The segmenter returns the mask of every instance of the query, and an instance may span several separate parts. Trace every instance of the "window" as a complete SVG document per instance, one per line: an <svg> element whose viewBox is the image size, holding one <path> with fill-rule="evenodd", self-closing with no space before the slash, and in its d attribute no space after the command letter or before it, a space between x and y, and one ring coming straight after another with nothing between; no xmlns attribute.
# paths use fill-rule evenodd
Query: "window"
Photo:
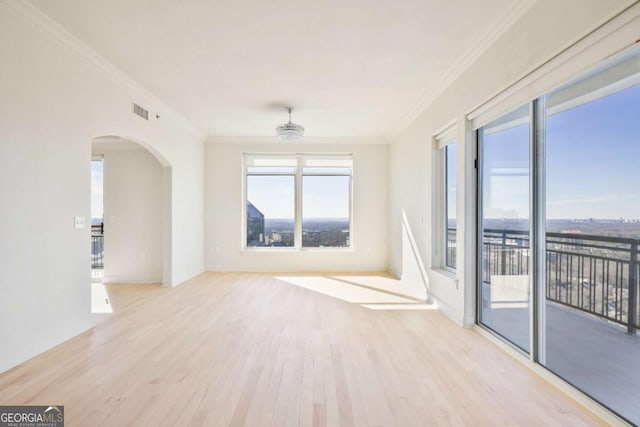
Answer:
<svg viewBox="0 0 640 427"><path fill-rule="evenodd" d="M247 193L246 214L247 222L246 243L247 247L275 246L282 247L294 247L295 189L295 175L267 175L265 171L256 171L247 176Z"/></svg>
<svg viewBox="0 0 640 427"><path fill-rule="evenodd" d="M445 213L445 225L446 229L445 238L445 265L450 268L456 269L456 251L457 247L456 240L457 229L456 216L456 194L457 152L456 144L455 142L448 145L444 148L445 152Z"/></svg>
<svg viewBox="0 0 640 427"><path fill-rule="evenodd" d="M350 199L350 175L321 175L316 171L313 175L303 171L302 184L302 247L349 247Z"/></svg>
<svg viewBox="0 0 640 427"><path fill-rule="evenodd" d="M352 159L351 155L270 155L246 154L244 159L246 192L245 207L246 220L245 225L245 248L346 248L351 247L351 193Z"/></svg>
<svg viewBox="0 0 640 427"><path fill-rule="evenodd" d="M435 265L452 270L456 270L457 250L457 225L456 192L457 159L456 126L450 126L434 138L437 151L436 162L434 166L435 176L436 211L434 212L435 224L435 247L439 248L435 254Z"/></svg>

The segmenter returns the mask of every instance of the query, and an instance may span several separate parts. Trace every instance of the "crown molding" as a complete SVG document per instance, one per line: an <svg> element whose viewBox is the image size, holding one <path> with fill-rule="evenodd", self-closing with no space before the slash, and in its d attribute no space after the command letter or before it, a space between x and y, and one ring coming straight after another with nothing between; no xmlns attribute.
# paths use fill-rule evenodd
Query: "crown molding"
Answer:
<svg viewBox="0 0 640 427"><path fill-rule="evenodd" d="M155 95L109 61L76 37L27 0L0 0L0 4L5 6L26 18L37 27L48 33L65 46L70 48L100 68L114 83L122 85L142 95L150 101L158 112L172 117L183 127L194 135L202 139L206 136L204 132L179 113L162 101Z"/></svg>
<svg viewBox="0 0 640 427"><path fill-rule="evenodd" d="M525 0L520 3L515 3L510 6L484 36L480 38L478 42L460 56L447 71L434 87L429 90L424 92L417 104L404 115L399 121L400 125L390 134L390 139L393 141L430 105L486 51L501 36L520 18L524 15L537 0Z"/></svg>
<svg viewBox="0 0 640 427"><path fill-rule="evenodd" d="M321 144L325 145L329 144L342 145L352 144L367 145L382 145L389 144L389 139L378 137L305 137L301 142L293 144L282 142L277 136L208 136L204 143L215 144L267 144L290 145L316 145Z"/></svg>

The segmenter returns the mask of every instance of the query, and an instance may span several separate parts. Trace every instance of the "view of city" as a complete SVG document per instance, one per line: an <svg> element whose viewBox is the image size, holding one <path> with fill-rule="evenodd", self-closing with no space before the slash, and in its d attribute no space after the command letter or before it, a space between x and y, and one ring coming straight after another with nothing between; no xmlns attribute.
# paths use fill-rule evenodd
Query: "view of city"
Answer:
<svg viewBox="0 0 640 427"><path fill-rule="evenodd" d="M546 224L546 231L554 233L579 234L618 237L625 238L636 238L640 239L640 219L627 219L623 218L613 219L592 219L547 219ZM485 228L495 229L518 230L529 230L529 220L502 218L484 218L484 224ZM449 228L456 228L455 221L449 221Z"/></svg>
<svg viewBox="0 0 640 427"><path fill-rule="evenodd" d="M251 203L247 202L247 247L294 247L294 219L266 219L260 210ZM350 247L349 219L339 219L329 218L327 219L304 219L302 226L302 247Z"/></svg>
<svg viewBox="0 0 640 427"><path fill-rule="evenodd" d="M628 293L632 259L637 253L640 242L640 219L608 219L566 220L555 219L547 221L546 258L546 273L547 299L577 308L626 326L628 319ZM493 276L506 275L527 275L529 271L530 242L528 220L490 219L484 220L483 253L485 267L483 277L484 283L490 283ZM451 236L454 229L455 225L449 228Z"/></svg>

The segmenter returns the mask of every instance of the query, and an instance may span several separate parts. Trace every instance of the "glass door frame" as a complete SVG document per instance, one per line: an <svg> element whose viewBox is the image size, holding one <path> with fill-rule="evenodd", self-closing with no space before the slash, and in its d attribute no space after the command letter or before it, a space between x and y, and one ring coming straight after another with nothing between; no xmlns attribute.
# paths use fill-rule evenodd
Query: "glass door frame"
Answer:
<svg viewBox="0 0 640 427"><path fill-rule="evenodd" d="M481 323L482 300L483 254L482 177L482 126L472 129L473 141L476 152L475 167L476 197L475 216L474 220L476 228L475 255L475 325L530 361L534 367L538 367L569 386L585 398L607 411L609 415L622 422L633 423L602 401L566 379L559 373L549 368L545 363L546 295L546 129L545 95L543 95L530 101L530 126L529 147L530 153L529 204L530 216L529 239L530 252L529 263L529 316L530 352L526 351L491 327Z"/></svg>
<svg viewBox="0 0 640 427"><path fill-rule="evenodd" d="M493 335L535 363L543 365L545 352L544 347L546 280L545 268L546 244L545 213L545 106L544 96L526 103L529 107L529 239L530 252L528 268L529 274L529 296L528 300L529 316L529 353L525 350L489 326L481 322L482 304L483 248L484 229L483 220L483 134L481 130L484 126L473 129L475 152L476 156L475 163L476 202L475 213L476 239L475 243L476 259L475 302L475 324Z"/></svg>

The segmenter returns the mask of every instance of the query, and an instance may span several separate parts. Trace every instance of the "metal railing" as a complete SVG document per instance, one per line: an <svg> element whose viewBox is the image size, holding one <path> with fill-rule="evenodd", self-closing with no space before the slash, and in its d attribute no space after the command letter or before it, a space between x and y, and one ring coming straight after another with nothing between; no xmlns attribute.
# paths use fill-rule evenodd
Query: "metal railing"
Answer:
<svg viewBox="0 0 640 427"><path fill-rule="evenodd" d="M558 233L547 233L546 244L546 291L547 299L606 319L627 326L628 333L635 333L638 323L638 255L639 239L622 238L616 237Z"/></svg>
<svg viewBox="0 0 640 427"><path fill-rule="evenodd" d="M445 261L446 266L455 269L457 265L457 228L447 228L446 248Z"/></svg>
<svg viewBox="0 0 640 427"><path fill-rule="evenodd" d="M639 300L640 274L640 261L638 255L640 247L640 239L550 232L546 234L546 299L605 319L627 327L628 333L635 333L640 326ZM482 280L487 285L491 285L491 276L522 275L529 275L530 244L528 231L519 230L485 229L483 233ZM449 229L447 234L455 239L455 234Z"/></svg>
<svg viewBox="0 0 640 427"><path fill-rule="evenodd" d="M97 225L92 225L91 230L91 264L92 270L98 270L104 268L104 226L102 223Z"/></svg>

